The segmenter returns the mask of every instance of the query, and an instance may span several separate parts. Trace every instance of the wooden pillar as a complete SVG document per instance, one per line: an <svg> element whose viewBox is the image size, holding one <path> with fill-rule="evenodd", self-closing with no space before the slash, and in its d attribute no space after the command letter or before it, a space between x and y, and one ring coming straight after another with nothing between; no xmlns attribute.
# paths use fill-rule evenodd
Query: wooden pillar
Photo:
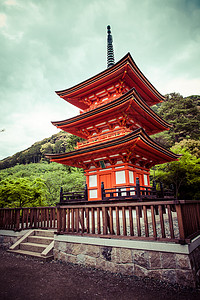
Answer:
<svg viewBox="0 0 200 300"><path fill-rule="evenodd" d="M88 201L88 191L87 184L85 184L84 196L84 200L87 201Z"/></svg>
<svg viewBox="0 0 200 300"><path fill-rule="evenodd" d="M161 181L160 183L160 188L161 194L161 198L164 198L164 194L163 185Z"/></svg>
<svg viewBox="0 0 200 300"><path fill-rule="evenodd" d="M61 186L60 191L60 202L63 202L63 188Z"/></svg>
<svg viewBox="0 0 200 300"><path fill-rule="evenodd" d="M137 177L136 180L136 194L139 199L140 199L141 196L140 187L139 177Z"/></svg>
<svg viewBox="0 0 200 300"><path fill-rule="evenodd" d="M101 182L101 199L103 200L105 196L104 182Z"/></svg>
<svg viewBox="0 0 200 300"><path fill-rule="evenodd" d="M152 190L152 195L155 196L156 196L156 183L157 182L153 181Z"/></svg>

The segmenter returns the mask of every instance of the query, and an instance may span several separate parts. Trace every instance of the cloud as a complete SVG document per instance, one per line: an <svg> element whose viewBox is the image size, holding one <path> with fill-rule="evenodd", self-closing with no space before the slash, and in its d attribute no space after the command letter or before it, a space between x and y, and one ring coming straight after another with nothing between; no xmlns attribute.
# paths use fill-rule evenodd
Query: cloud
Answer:
<svg viewBox="0 0 200 300"><path fill-rule="evenodd" d="M200 61L200 8L199 1L173 0L151 0L136 1L128 0L46 0L40 1L26 0L7 0L0 2L0 63L1 67L0 72L0 103L1 107L0 124L0 129L6 128L5 132L0 133L0 158L10 155L31 145L36 141L56 132L50 121L66 119L79 113L77 109L58 97L53 91L68 88L98 73L106 68L106 25L111 24L114 43L115 61L121 59L127 52L131 53L138 66L145 75L159 91L164 94L176 91L184 95L199 94L200 79L198 62Z"/></svg>
<svg viewBox="0 0 200 300"><path fill-rule="evenodd" d="M7 19L5 14L4 13L0 13L0 28L6 27L6 19Z"/></svg>
<svg viewBox="0 0 200 300"><path fill-rule="evenodd" d="M14 6L18 5L16 1L17 0L6 0L4 3L9 6Z"/></svg>

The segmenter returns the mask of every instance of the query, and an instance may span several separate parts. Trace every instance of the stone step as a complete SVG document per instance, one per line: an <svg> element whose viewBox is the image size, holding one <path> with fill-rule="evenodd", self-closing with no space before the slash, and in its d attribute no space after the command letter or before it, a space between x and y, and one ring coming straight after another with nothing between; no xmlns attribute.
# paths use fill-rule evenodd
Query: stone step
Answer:
<svg viewBox="0 0 200 300"><path fill-rule="evenodd" d="M53 260L54 256L53 255L43 256L39 253L30 251L28 251L19 249L17 250L6 250L9 252L17 254L24 255L37 258L45 261Z"/></svg>
<svg viewBox="0 0 200 300"><path fill-rule="evenodd" d="M29 236L28 238L28 242L33 243L42 244L49 245L53 240L54 239L50 237L38 236Z"/></svg>
<svg viewBox="0 0 200 300"><path fill-rule="evenodd" d="M25 243L21 243L20 246L20 250L30 251L33 252L42 253L45 249L47 246L43 244L39 244L27 242L23 242Z"/></svg>
<svg viewBox="0 0 200 300"><path fill-rule="evenodd" d="M17 245L13 245L11 249L7 250L10 252L18 254L36 257L45 260L53 259L53 248L54 234L54 230L42 230L38 229L38 230L31 231L28 235L26 234L25 233L24 239L20 240L15 243Z"/></svg>
<svg viewBox="0 0 200 300"><path fill-rule="evenodd" d="M35 230L34 236L35 235L36 236L40 236L54 238L54 230Z"/></svg>

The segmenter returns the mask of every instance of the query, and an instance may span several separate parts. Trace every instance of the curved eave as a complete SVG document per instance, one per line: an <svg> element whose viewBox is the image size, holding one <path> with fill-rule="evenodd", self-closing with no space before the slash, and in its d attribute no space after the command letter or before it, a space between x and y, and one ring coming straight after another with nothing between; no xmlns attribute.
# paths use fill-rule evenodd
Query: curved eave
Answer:
<svg viewBox="0 0 200 300"><path fill-rule="evenodd" d="M136 107L138 112L144 117L148 117L150 120L150 124L158 130L154 133L160 132L164 130L168 130L172 126L157 115L143 100L134 88L125 94L109 103L105 104L85 113L79 115L75 117L61 121L52 122L53 125L65 131L70 133L75 134L81 137L85 137L80 133L76 133L76 127L81 127L83 128L91 125L90 122L94 122L94 120L96 124L102 121L107 121L112 118L112 112L116 116L118 111L121 116L121 112L124 106L128 106L130 101L133 101L132 107L134 108ZM152 126L148 131L147 129L148 134L151 134Z"/></svg>
<svg viewBox="0 0 200 300"><path fill-rule="evenodd" d="M166 98L157 91L157 90L144 75L140 70L134 61L129 52L123 58L111 67L88 79L70 88L64 90L56 91L57 95L74 105L82 109L86 109L88 107L84 104L79 102L77 97L80 97L81 94L88 93L88 90L93 90L99 88L99 86L104 84L110 81L116 81L116 79L121 77L126 71L128 65L128 72L130 77L137 79L139 85L141 85L141 89L144 90L144 93L149 94L151 105L161 102Z"/></svg>
<svg viewBox="0 0 200 300"><path fill-rule="evenodd" d="M123 137L116 139L112 141L101 143L95 146L91 146L65 153L57 154L45 154L46 157L55 162L68 165L73 165L77 162L81 160L87 159L92 157L94 159L100 157L106 153L118 153L124 149L128 149L128 147L134 147L133 152L146 153L154 162L156 164L177 160L180 156L166 149L154 141L146 134L142 128L140 128L129 134Z"/></svg>

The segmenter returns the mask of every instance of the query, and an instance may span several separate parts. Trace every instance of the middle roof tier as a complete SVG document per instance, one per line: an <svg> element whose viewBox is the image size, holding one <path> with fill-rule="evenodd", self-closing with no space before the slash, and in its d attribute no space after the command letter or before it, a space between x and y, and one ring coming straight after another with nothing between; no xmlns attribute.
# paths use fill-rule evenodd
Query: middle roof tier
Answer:
<svg viewBox="0 0 200 300"><path fill-rule="evenodd" d="M133 131L141 127L145 130L148 135L150 135L170 129L171 125L158 116L140 96L134 88L133 88L127 92L120 97L107 103L100 106L94 109L83 113L74 117L61 121L52 122L56 127L70 133L86 139L93 138L97 135L106 134L106 131L111 132L111 131L116 132L120 129L128 130L127 132Z"/></svg>

